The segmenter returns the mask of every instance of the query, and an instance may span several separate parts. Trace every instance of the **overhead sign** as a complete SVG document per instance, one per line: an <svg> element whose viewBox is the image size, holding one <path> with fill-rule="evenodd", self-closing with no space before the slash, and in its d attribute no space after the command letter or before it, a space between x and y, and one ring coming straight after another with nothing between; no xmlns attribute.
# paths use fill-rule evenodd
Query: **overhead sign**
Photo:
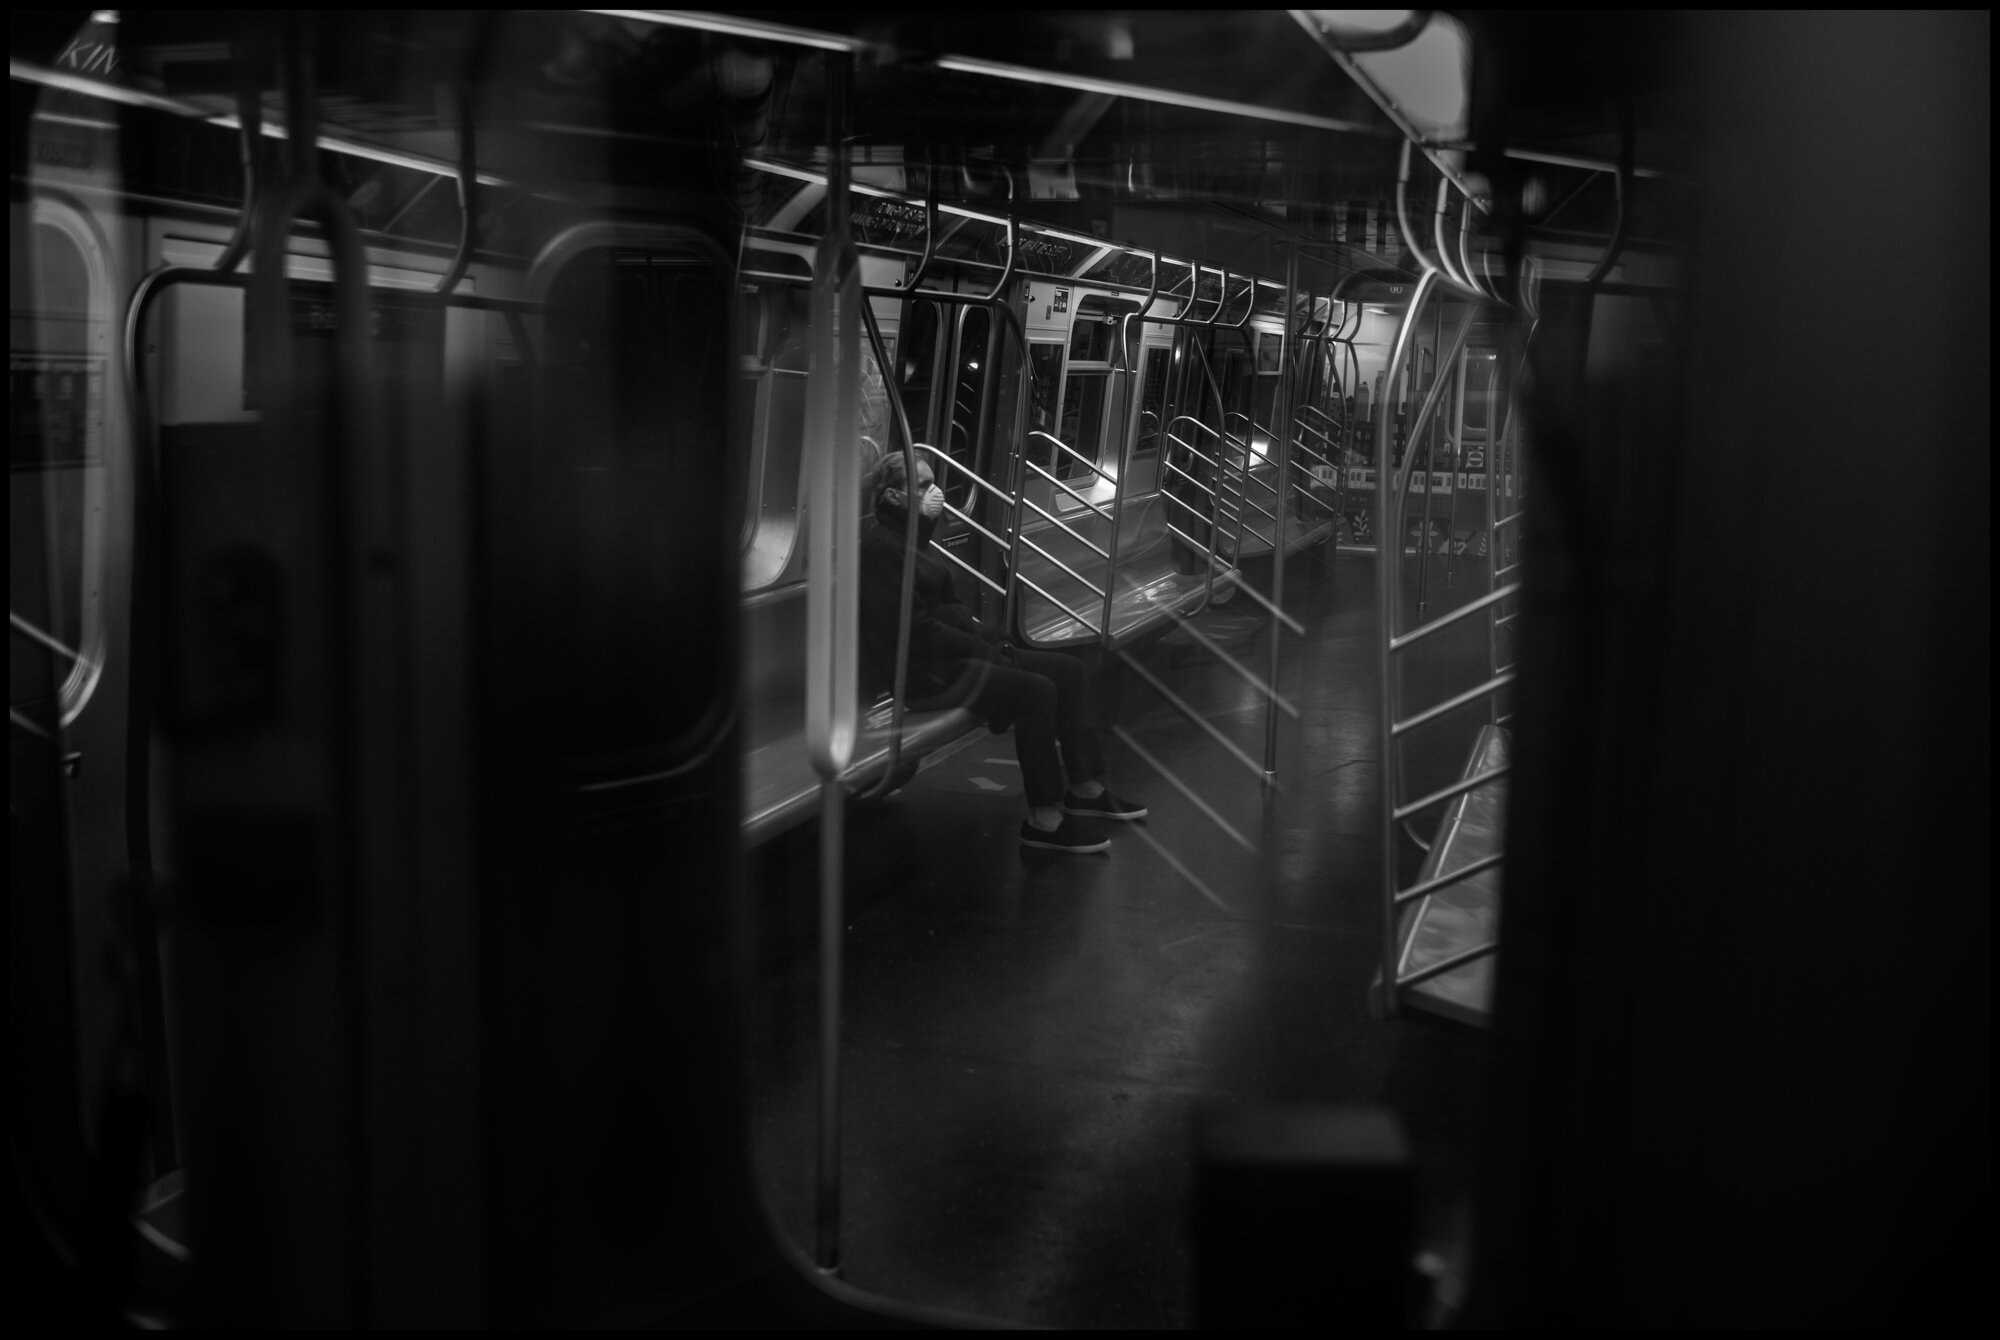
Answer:
<svg viewBox="0 0 2000 1340"><path fill-rule="evenodd" d="M856 243L879 246L906 246L921 250L927 226L927 211L921 204L870 196L856 196L850 218L853 237Z"/></svg>

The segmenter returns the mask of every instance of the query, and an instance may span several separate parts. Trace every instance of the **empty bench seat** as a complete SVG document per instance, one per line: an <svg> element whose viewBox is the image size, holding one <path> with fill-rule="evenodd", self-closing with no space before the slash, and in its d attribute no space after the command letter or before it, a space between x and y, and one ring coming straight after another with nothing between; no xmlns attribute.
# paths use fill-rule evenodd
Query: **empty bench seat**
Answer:
<svg viewBox="0 0 2000 1340"><path fill-rule="evenodd" d="M1164 514L1166 503L1158 496L1126 504L1119 515L1118 581L1113 596L1111 626L1114 644L1129 641L1168 619L1168 611L1191 615L1200 605L1209 586L1202 572L1182 572ZM1103 599L1057 565L1056 559L1103 587L1107 560L1055 525L1029 531L1025 536L1054 556L1049 558L1024 545L1021 553L1019 574L1091 622L1086 628L1056 603L1025 585L1021 586L1019 622L1026 642L1033 647L1059 648L1098 641L1097 625L1103 616ZM1109 523L1085 510L1063 520L1098 547L1108 549ZM1232 594L1238 575L1232 570L1215 573L1214 590L1217 600Z"/></svg>

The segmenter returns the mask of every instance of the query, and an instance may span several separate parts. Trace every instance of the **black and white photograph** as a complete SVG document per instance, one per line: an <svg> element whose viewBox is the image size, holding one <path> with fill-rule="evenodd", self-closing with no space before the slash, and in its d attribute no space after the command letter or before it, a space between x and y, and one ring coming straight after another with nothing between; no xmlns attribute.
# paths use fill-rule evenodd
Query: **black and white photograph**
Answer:
<svg viewBox="0 0 2000 1340"><path fill-rule="evenodd" d="M53 1329L1943 1329L1983 1310L1994 1256L1990 1091L1990 11L78 10L11 11L9 1238L20 1314Z"/></svg>

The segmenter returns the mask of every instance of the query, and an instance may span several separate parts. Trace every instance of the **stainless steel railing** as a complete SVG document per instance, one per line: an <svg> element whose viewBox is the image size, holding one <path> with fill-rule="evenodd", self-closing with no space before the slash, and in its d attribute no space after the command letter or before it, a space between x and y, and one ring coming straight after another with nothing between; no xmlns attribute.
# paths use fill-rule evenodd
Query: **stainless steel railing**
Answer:
<svg viewBox="0 0 2000 1340"><path fill-rule="evenodd" d="M1489 593L1458 609L1407 631L1396 629L1400 589L1401 517L1419 440L1447 379L1440 376L1411 421L1405 460L1400 471L1392 471L1389 415L1378 415L1375 442L1377 557L1377 592L1383 631L1377 658L1382 692L1378 711L1383 765L1380 807L1382 940L1380 974L1384 1010L1393 1015L1404 990L1498 951L1497 938L1408 972L1398 946L1401 908L1499 864L1505 858L1497 852L1406 890L1398 889L1396 833L1425 811L1509 775L1511 764L1475 768L1472 774L1405 803L1398 799L1403 785L1402 741L1409 733L1483 700L1497 707L1497 695L1518 677L1514 668L1498 666L1494 631L1500 605L1519 594L1519 584L1500 585L1506 571L1494 561L1496 522L1497 449L1488 450L1487 514ZM1482 683L1409 716L1402 716L1396 656L1449 628L1483 613L1488 618L1488 676ZM1419 316L1445 276L1436 268L1426 268L1398 332L1389 363L1388 380L1393 385L1410 354ZM1469 333L1472 313L1469 309L1439 367L1451 365Z"/></svg>

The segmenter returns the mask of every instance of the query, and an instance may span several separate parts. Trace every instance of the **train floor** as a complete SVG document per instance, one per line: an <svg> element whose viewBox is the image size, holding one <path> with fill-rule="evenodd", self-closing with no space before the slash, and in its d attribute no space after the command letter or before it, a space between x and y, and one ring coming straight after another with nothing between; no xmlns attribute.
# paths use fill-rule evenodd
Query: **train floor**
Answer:
<svg viewBox="0 0 2000 1340"><path fill-rule="evenodd" d="M1214 808L1249 849L1179 793L1128 743L1106 733L1110 786L1152 807L1143 825L1111 825L1109 855L1051 855L1018 847L1023 798L1010 738L980 735L886 800L850 813L845 954L842 1277L888 1297L1009 1322L1070 1327L1180 1327L1189 1324L1190 1111L1204 1100L1388 1104L1403 1122L1419 1167L1421 1238L1447 1253L1466 1194L1482 1032L1432 1017L1373 1018L1366 998L1380 955L1375 558L1343 550L1328 571L1319 552L1287 564L1283 604L1308 630L1283 640L1279 687L1299 716L1281 719L1275 791L1128 669L1110 682L1105 715ZM813 1245L816 1107L816 827L807 824L751 854L761 974L753 1008L753 1116L759 1177L774 1226L809 1253ZM1255 689L1179 632L1143 650L1140 663L1255 760L1263 758L1265 718ZM1486 674L1486 621L1473 617L1426 647L1404 678L1406 712L1479 682ZM1407 796L1456 778L1483 712L1451 716L1414 744ZM1261 676L1268 671L1270 619L1241 594L1198 618L1208 635ZM1426 595L1431 618L1484 591L1484 561L1432 559ZM1415 609L1418 562L1405 559L1405 610ZM1422 852L1398 838L1406 883Z"/></svg>

